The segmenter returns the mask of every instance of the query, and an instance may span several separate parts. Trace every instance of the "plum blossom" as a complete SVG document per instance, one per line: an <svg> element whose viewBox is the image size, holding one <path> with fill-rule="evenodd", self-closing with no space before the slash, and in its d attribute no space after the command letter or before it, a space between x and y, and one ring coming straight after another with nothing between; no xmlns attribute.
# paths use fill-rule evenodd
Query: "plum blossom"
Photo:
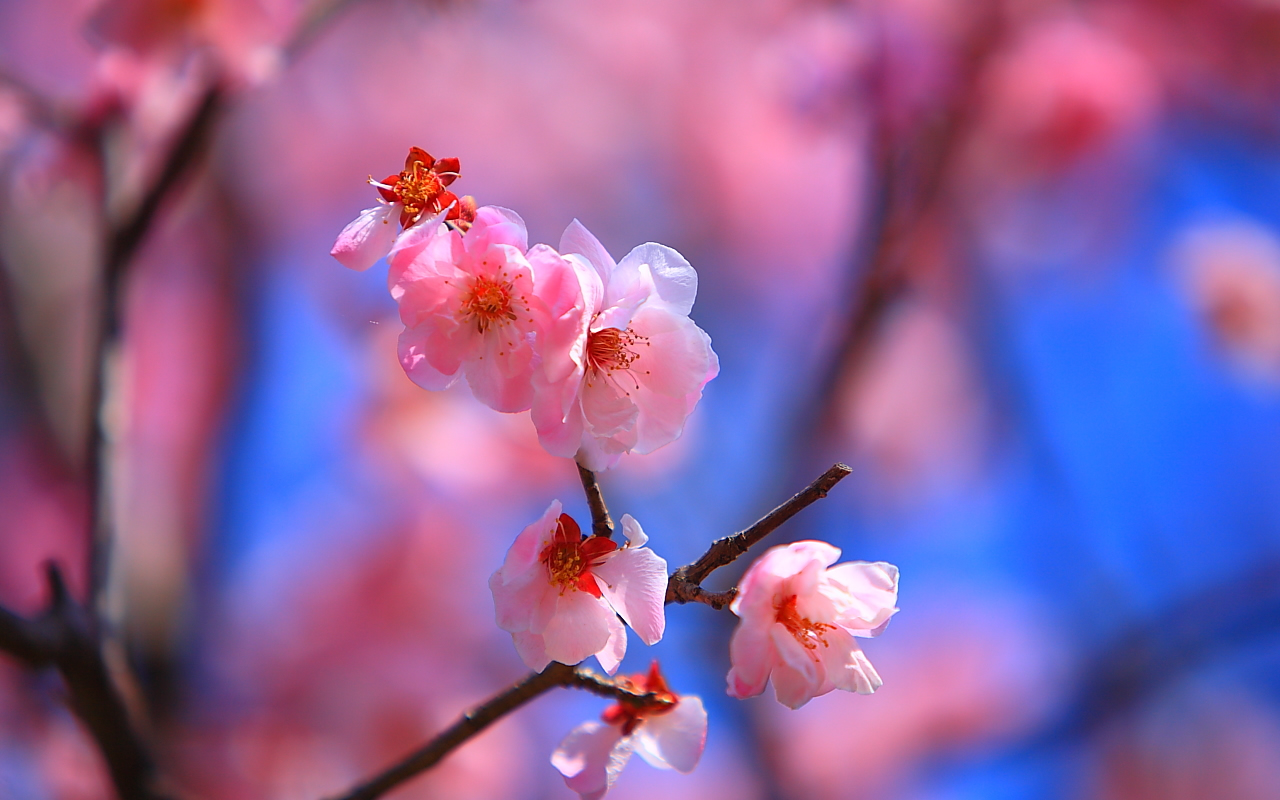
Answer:
<svg viewBox="0 0 1280 800"><path fill-rule="evenodd" d="M541 244L528 249L525 223L514 211L488 206L478 209L467 232L440 224L444 210L409 229L395 244L389 256L389 284L405 328L399 339L400 363L416 384L431 391L448 388L464 374L476 398L498 411L517 412L529 409L533 398L533 374L537 365L532 341L545 322L547 304L564 305L561 294L577 295L578 285L571 265L551 248Z"/></svg>
<svg viewBox="0 0 1280 800"><path fill-rule="evenodd" d="M598 536L583 538L576 522L562 511L561 502L553 501L543 516L520 532L501 566L488 581L494 597L498 627L511 633L517 650L528 667L540 671L552 660L574 666L594 654L607 672L613 675L626 650L626 632L619 616L649 645L661 640L665 627L664 602L667 579L666 562L644 546L647 538L640 526L629 514L622 517L622 528L629 542L621 549L612 539Z"/></svg>
<svg viewBox="0 0 1280 800"><path fill-rule="evenodd" d="M676 250L652 242L633 249L621 262L615 262L596 238L575 220L565 231L559 249L577 270L582 296L551 305L547 332L539 343L543 369L537 373L532 416L544 448L555 455L574 456L587 468L596 471L611 468L624 452L648 453L678 438L706 383L720 371L709 337L688 317L697 291L697 273Z"/></svg>
<svg viewBox="0 0 1280 800"><path fill-rule="evenodd" d="M740 583L738 594L729 608L742 619L730 642L731 669L727 677L729 694L740 699L760 694L771 677L778 701L793 709L835 688L869 695L883 683L853 637L878 637L896 611L898 568L885 562L848 562L832 567L841 551L824 542L803 541L770 549L750 567Z"/></svg>
<svg viewBox="0 0 1280 800"><path fill-rule="evenodd" d="M379 182L370 178L369 183L378 189L379 205L363 210L338 236L331 253L340 263L354 270L363 271L388 254L400 233L426 218L445 212L444 221L457 223L464 231L474 218L475 208L474 199L467 197L460 200L446 188L460 175L460 164L457 158L436 159L420 148L412 147L406 159L404 170Z"/></svg>
<svg viewBox="0 0 1280 800"><path fill-rule="evenodd" d="M597 800L609 790L633 753L638 752L651 766L688 773L694 769L704 749L707 727L707 715L700 698L693 696L680 697L670 692L655 660L647 675L637 675L618 681L636 693L652 693L665 704L655 707L622 700L604 711L601 722L591 721L578 726L563 740L551 758L552 764L564 775L566 784L585 800Z"/></svg>

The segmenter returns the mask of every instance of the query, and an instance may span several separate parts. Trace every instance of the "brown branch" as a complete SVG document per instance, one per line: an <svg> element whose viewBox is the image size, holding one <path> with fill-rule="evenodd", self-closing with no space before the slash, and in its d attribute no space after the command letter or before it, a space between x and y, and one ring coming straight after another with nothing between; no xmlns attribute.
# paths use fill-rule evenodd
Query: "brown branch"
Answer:
<svg viewBox="0 0 1280 800"><path fill-rule="evenodd" d="M736 590L718 593L707 592L699 586L713 571L731 563L766 536L801 510L824 497L835 484L851 473L850 467L837 463L803 490L767 514L745 530L715 541L697 561L678 569L669 578L665 603L701 602L719 609L731 602Z"/></svg>
<svg viewBox="0 0 1280 800"><path fill-rule="evenodd" d="M595 474L575 461L592 516L592 531L594 535L611 538L615 528L604 499Z"/></svg>
<svg viewBox="0 0 1280 800"><path fill-rule="evenodd" d="M11 654L32 669L55 668L61 675L67 688L69 705L85 725L102 753L118 795L125 800L157 800L162 796L154 790L155 769L148 750L132 724L124 702L114 685L102 655L101 639L90 610L80 605L72 598L56 565L50 564L46 569L51 598L48 608L38 617L30 620L0 607L0 649Z"/></svg>
<svg viewBox="0 0 1280 800"><path fill-rule="evenodd" d="M667 702L652 694L636 694L614 681L584 669L553 662L540 673L533 673L463 715L452 725L423 746L381 773L332 800L374 800L435 765L450 753L502 717L541 695L557 687L579 688L600 696L631 700L639 704L663 704Z"/></svg>

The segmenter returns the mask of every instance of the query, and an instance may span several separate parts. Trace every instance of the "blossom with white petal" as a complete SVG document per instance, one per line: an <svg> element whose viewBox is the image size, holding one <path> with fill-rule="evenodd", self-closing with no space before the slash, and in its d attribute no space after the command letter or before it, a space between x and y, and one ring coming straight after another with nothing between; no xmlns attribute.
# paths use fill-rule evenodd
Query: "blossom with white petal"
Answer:
<svg viewBox="0 0 1280 800"><path fill-rule="evenodd" d="M566 784L585 800L598 800L610 789L634 752L638 752L651 766L688 773L694 769L704 749L707 727L707 715L700 698L693 696L677 696L669 690L655 660L648 675L636 675L619 681L638 694L651 692L666 704L656 707L622 701L606 709L600 722L591 721L578 726L564 739L551 758L553 765L564 775Z"/></svg>
<svg viewBox="0 0 1280 800"><path fill-rule="evenodd" d="M441 214L443 220L467 228L474 217L475 201L469 197L461 199L446 189L459 175L460 166L457 158L436 159L420 148L412 147L406 159L404 170L379 182L370 179L370 184L376 187L380 196L378 205L365 210L340 233L330 253L347 268L361 271L366 270L390 252L398 236L422 220Z"/></svg>
<svg viewBox="0 0 1280 800"><path fill-rule="evenodd" d="M848 562L832 567L841 551L824 542L803 541L770 549L747 570L730 609L742 619L730 642L731 669L727 677L729 694L740 699L760 694L771 678L778 701L794 709L836 688L870 695L883 683L853 637L878 637L897 610L898 568L885 562Z"/></svg>
<svg viewBox="0 0 1280 800"><path fill-rule="evenodd" d="M649 645L661 640L665 627L664 603L667 580L666 562L644 546L648 538L631 515L623 515L622 528L629 542L621 548L611 539L599 536L583 538L576 522L562 511L561 503L556 499L541 518L522 530L509 550L503 564L490 578L489 584L494 597L498 627L511 633L518 652L530 669L541 670L552 660L574 666L594 654L608 673L613 675L626 650L626 632L619 616Z"/></svg>
<svg viewBox="0 0 1280 800"><path fill-rule="evenodd" d="M624 452L648 453L678 438L706 383L720 371L709 337L688 317L697 292L697 273L676 250L652 242L633 249L621 262L615 262L596 238L575 220L563 234L559 250L576 268L582 294L552 307L546 334L539 343L543 367L537 374L532 417L544 447L554 455L575 456L584 467L596 471L611 468Z"/></svg>
<svg viewBox="0 0 1280 800"><path fill-rule="evenodd" d="M557 295L578 292L573 268L556 251L542 244L528 249L525 222L509 209L488 206L478 209L467 232L440 224L440 214L411 228L397 240L388 258L390 289L405 327L399 342L400 361L410 379L429 391L447 388L464 375L476 398L498 411L515 412L529 409L533 396L533 374L537 365L533 342L545 323L547 303L562 304Z"/></svg>

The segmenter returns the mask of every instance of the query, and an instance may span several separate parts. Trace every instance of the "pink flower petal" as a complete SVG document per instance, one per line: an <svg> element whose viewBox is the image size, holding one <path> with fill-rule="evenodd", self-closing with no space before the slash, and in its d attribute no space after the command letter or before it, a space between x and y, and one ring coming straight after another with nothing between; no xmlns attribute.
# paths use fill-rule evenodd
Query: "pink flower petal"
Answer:
<svg viewBox="0 0 1280 800"><path fill-rule="evenodd" d="M613 676L625 655L627 640L626 628L619 620L616 615L610 614L608 619L609 627L609 637L604 647L595 653L596 657L602 668L608 674Z"/></svg>
<svg viewBox="0 0 1280 800"><path fill-rule="evenodd" d="M399 212L399 204L386 204L363 210L360 215L341 231L331 250L331 255L346 267L359 271L367 270L381 258L387 255L400 231L395 219Z"/></svg>
<svg viewBox="0 0 1280 800"><path fill-rule="evenodd" d="M592 267L599 277L602 283L606 282L616 267L616 263L596 237L587 230L578 220L574 219L563 233L558 249L561 253L581 255Z"/></svg>
<svg viewBox="0 0 1280 800"><path fill-rule="evenodd" d="M603 650L621 627L614 612L596 598L586 592L570 590L559 596L555 613L551 618L542 632L547 652L552 659L568 665L574 665Z"/></svg>
<svg viewBox="0 0 1280 800"><path fill-rule="evenodd" d="M763 692L771 673L780 662L773 646L770 630L775 624L771 618L761 624L753 620L744 619L732 636L730 644L731 669L727 677L729 695L741 699L758 695Z"/></svg>
<svg viewBox="0 0 1280 800"><path fill-rule="evenodd" d="M512 634L515 647L523 662L531 669L539 672L547 666L552 660L546 650L544 638L540 635L524 631Z"/></svg>
<svg viewBox="0 0 1280 800"><path fill-rule="evenodd" d="M437 362L445 357L431 343L437 338L434 331L426 326L418 328L406 328L401 334L398 341L399 360L407 376L416 384L425 389L434 391L448 388L454 384L460 376L461 359L455 360L450 371L444 373L429 361L428 354L437 354Z"/></svg>
<svg viewBox="0 0 1280 800"><path fill-rule="evenodd" d="M610 789L631 756L632 748L631 737L623 738L620 727L593 721L578 726L564 739L552 755L551 762L564 776L566 785L586 800L598 800Z"/></svg>
<svg viewBox="0 0 1280 800"><path fill-rule="evenodd" d="M628 547L613 552L604 563L592 569L604 598L646 644L652 645L661 639L665 629L665 595L668 578L666 562L649 549Z"/></svg>
<svg viewBox="0 0 1280 800"><path fill-rule="evenodd" d="M707 714L700 698L696 696L681 696L675 708L666 713L647 718L637 730L635 736L635 749L651 766L664 769L673 769L683 773L689 773L695 768L704 750L707 731Z"/></svg>
<svg viewBox="0 0 1280 800"><path fill-rule="evenodd" d="M779 702L793 709L798 708L820 693L825 675L825 670L782 624L775 624L770 631L770 638L781 662L772 672L772 680L776 696Z"/></svg>
<svg viewBox="0 0 1280 800"><path fill-rule="evenodd" d="M696 272L685 258L672 248L656 243L646 243L635 248L619 262L619 270L625 270L635 265L648 274L649 280L663 302L675 312L686 316L690 313L696 297L698 283Z"/></svg>
<svg viewBox="0 0 1280 800"><path fill-rule="evenodd" d="M840 628L824 633L829 647L819 647L819 656L823 659L826 677L836 689L864 694L871 694L883 684L881 679L851 634Z"/></svg>
<svg viewBox="0 0 1280 800"><path fill-rule="evenodd" d="M897 611L898 571L896 566L883 562L848 562L826 570L821 590L837 602L836 621L856 635L871 637L878 636L887 625L891 616Z"/></svg>

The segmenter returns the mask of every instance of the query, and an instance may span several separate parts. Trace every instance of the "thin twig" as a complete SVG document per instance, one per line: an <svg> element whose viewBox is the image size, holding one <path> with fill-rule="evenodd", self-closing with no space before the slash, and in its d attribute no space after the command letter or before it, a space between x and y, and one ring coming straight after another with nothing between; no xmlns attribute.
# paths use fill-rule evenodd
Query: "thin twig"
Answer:
<svg viewBox="0 0 1280 800"><path fill-rule="evenodd" d="M766 536L801 510L824 497L833 486L852 472L849 466L837 463L803 490L767 514L745 530L715 541L697 561L678 569L669 578L665 603L703 602L719 610L732 601L734 592L711 593L702 589L700 585L713 571L731 563Z"/></svg>
<svg viewBox="0 0 1280 800"><path fill-rule="evenodd" d="M594 472L575 462L581 480L592 517L592 531L594 535L611 538L615 528Z"/></svg>
<svg viewBox="0 0 1280 800"><path fill-rule="evenodd" d="M0 607L0 649L11 654L32 669L55 668L63 677L68 693L69 704L86 726L101 751L119 796L128 800L157 800L161 797L153 788L155 769L147 748L131 722L124 702L113 683L103 658L99 633L90 610L78 604L70 594L56 565L50 564L46 569L51 601L46 611L36 619L28 619Z"/></svg>
<svg viewBox="0 0 1280 800"><path fill-rule="evenodd" d="M638 705L664 705L668 702L652 694L636 694L619 683L586 670L553 662L540 673L532 673L461 717L452 725L423 746L383 772L332 800L374 800L435 765L454 750L502 717L552 689L559 687L579 688L601 696L627 700Z"/></svg>

